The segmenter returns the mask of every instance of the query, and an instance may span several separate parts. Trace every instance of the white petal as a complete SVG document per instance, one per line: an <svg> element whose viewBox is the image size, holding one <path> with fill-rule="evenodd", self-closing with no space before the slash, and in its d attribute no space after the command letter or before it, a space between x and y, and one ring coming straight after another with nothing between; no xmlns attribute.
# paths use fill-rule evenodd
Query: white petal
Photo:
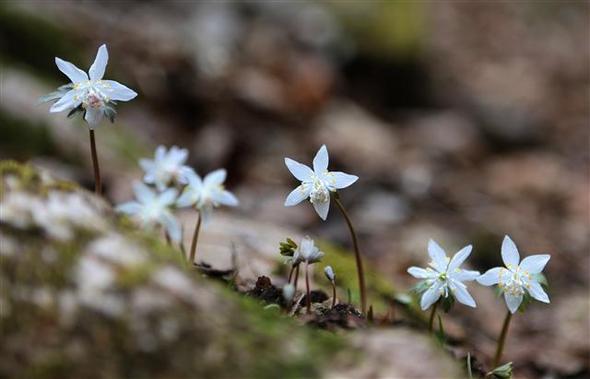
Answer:
<svg viewBox="0 0 590 379"><path fill-rule="evenodd" d="M189 170L184 170L182 174L188 183L190 187L192 187L196 190L200 190L203 184L201 177L193 170L189 168Z"/></svg>
<svg viewBox="0 0 590 379"><path fill-rule="evenodd" d="M164 205L170 205L174 203L178 193L177 189L171 188L163 192L159 195L159 202Z"/></svg>
<svg viewBox="0 0 590 379"><path fill-rule="evenodd" d="M550 255L546 254L542 254L538 255L532 255L524 258L520 264L520 269L525 271L531 274L537 274L541 272L550 259Z"/></svg>
<svg viewBox="0 0 590 379"><path fill-rule="evenodd" d="M459 271L452 272L451 275L453 279L463 282L464 281L471 281L475 280L480 276L480 272L479 271L467 270L458 269Z"/></svg>
<svg viewBox="0 0 590 379"><path fill-rule="evenodd" d="M56 102L52 105L49 111L52 113L60 112L65 110L69 110L73 109L77 107L81 104L81 100L78 96L80 91L73 89L66 93Z"/></svg>
<svg viewBox="0 0 590 379"><path fill-rule="evenodd" d="M497 267L491 269L487 271L482 275L477 278L476 279L479 284L486 286L491 286L496 284L499 283L500 278L499 277L500 272L505 268Z"/></svg>
<svg viewBox="0 0 590 379"><path fill-rule="evenodd" d="M99 80L103 78L108 61L108 53L107 48L105 44L104 44L99 47L95 60L91 66L89 70L89 75L91 80Z"/></svg>
<svg viewBox="0 0 590 379"><path fill-rule="evenodd" d="M133 201L129 202L128 202L118 205L116 208L117 211L123 213L130 215L136 214L140 212L142 208L141 204L137 202Z"/></svg>
<svg viewBox="0 0 590 379"><path fill-rule="evenodd" d="M447 261L447 257L444 251L434 240L430 239L428 245L428 253L432 260L432 264L434 268L441 272L446 271L448 262Z"/></svg>
<svg viewBox="0 0 590 379"><path fill-rule="evenodd" d="M104 114L102 110L103 109L99 109L91 108L90 107L86 109L85 119L89 125L90 128L93 129L99 125L103 118Z"/></svg>
<svg viewBox="0 0 590 379"><path fill-rule="evenodd" d="M147 204L151 202L155 199L156 195L155 194L149 187L144 184L140 182L136 182L133 186L134 192L136 197L139 201L139 202L143 204Z"/></svg>
<svg viewBox="0 0 590 379"><path fill-rule="evenodd" d="M523 297L522 295L514 296L506 292L505 291L504 296L508 309L513 314L517 311L519 307L522 302Z"/></svg>
<svg viewBox="0 0 590 379"><path fill-rule="evenodd" d="M204 185L207 187L217 186L222 184L225 181L227 174L225 169L218 169L206 175L203 181Z"/></svg>
<svg viewBox="0 0 590 379"><path fill-rule="evenodd" d="M420 279L426 279L432 277L431 273L427 270L419 267L414 266L407 268L407 272L414 277Z"/></svg>
<svg viewBox="0 0 590 379"><path fill-rule="evenodd" d="M468 245L462 249L454 255L449 263L447 271L451 272L460 267L463 262L468 258L472 250L472 245Z"/></svg>
<svg viewBox="0 0 590 379"><path fill-rule="evenodd" d="M223 190L222 192L216 193L213 200L223 205L230 206L235 206L239 205L239 202L237 198L230 192L226 190Z"/></svg>
<svg viewBox="0 0 590 379"><path fill-rule="evenodd" d="M289 158L285 158L284 160L287 167L292 174L299 180L303 182L310 180L314 173L309 167L305 165L293 160Z"/></svg>
<svg viewBox="0 0 590 379"><path fill-rule="evenodd" d="M199 192L197 191L192 187L185 187L184 191L183 192L176 202L177 207L185 207L195 205L199 198Z"/></svg>
<svg viewBox="0 0 590 379"><path fill-rule="evenodd" d="M474 300L467 290L465 286L460 283L454 283L451 287L453 291L453 294L458 301L463 304L474 308L476 307L476 304Z"/></svg>
<svg viewBox="0 0 590 379"><path fill-rule="evenodd" d="M182 230L180 224L176 218L172 214L168 213L161 214L161 222L164 226L168 235L172 241L176 243L180 242L182 235Z"/></svg>
<svg viewBox="0 0 590 379"><path fill-rule="evenodd" d="M124 85L117 82L113 80L103 80L102 83L104 85L100 87L100 90L112 100L119 101L128 101L136 97L137 93Z"/></svg>
<svg viewBox="0 0 590 379"><path fill-rule="evenodd" d="M440 288L441 284L437 281L427 290L426 290L422 296L421 301L421 308L423 311L426 310L439 299L441 295Z"/></svg>
<svg viewBox="0 0 590 379"><path fill-rule="evenodd" d="M155 151L155 160L158 161L159 161L165 158L167 151L166 147L162 145L158 145Z"/></svg>
<svg viewBox="0 0 590 379"><path fill-rule="evenodd" d="M528 286L526 287L530 295L537 300L546 303L550 303L549 297L543 289L541 285L540 285L536 280L532 279L528 281Z"/></svg>
<svg viewBox="0 0 590 379"><path fill-rule="evenodd" d="M154 161L149 159L148 159L143 158L139 160L139 164L142 169L147 172L153 170L154 166Z"/></svg>
<svg viewBox="0 0 590 379"><path fill-rule="evenodd" d="M314 208L315 210L322 220L326 221L329 210L330 205L330 201L328 199L328 201L321 203L313 203Z"/></svg>
<svg viewBox="0 0 590 379"><path fill-rule="evenodd" d="M329 158L327 149L325 145L322 145L316 154L313 160L313 169L316 174L322 174L326 172L328 167L329 162Z"/></svg>
<svg viewBox="0 0 590 379"><path fill-rule="evenodd" d="M515 244L507 234L504 238L501 249L501 253L504 264L509 268L515 268L518 266L520 259L518 250Z"/></svg>
<svg viewBox="0 0 590 379"><path fill-rule="evenodd" d="M285 201L284 206L288 207L293 206L298 204L309 196L311 190L311 186L302 184L289 193Z"/></svg>
<svg viewBox="0 0 590 379"><path fill-rule="evenodd" d="M59 70L63 73L70 79L72 83L76 83L89 80L87 74L82 70L77 67L73 64L69 62L56 57L55 62Z"/></svg>
<svg viewBox="0 0 590 379"><path fill-rule="evenodd" d="M354 183L358 180L358 176L348 174L341 172L330 172L324 176L326 183L328 186L329 190L333 191L337 189L342 189L348 187Z"/></svg>

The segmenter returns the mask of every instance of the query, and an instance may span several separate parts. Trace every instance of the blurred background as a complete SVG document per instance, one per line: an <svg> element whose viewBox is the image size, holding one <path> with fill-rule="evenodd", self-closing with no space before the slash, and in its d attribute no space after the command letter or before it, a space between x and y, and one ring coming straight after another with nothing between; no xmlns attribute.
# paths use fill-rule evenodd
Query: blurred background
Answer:
<svg viewBox="0 0 590 379"><path fill-rule="evenodd" d="M189 164L202 174L223 166L229 171L228 187L241 199L241 206L230 215L252 223L272 223L348 246L349 237L339 214L322 223L309 205L284 209L284 198L297 184L283 164L285 155L309 165L320 144L328 145L332 169L359 175L360 181L341 194L358 227L364 254L397 288L406 289L415 283L404 271L410 265L425 265L427 240L434 237L451 254L470 242L475 246L470 265L481 271L500 264L499 246L505 233L515 240L523 255L546 253L553 255L546 272L550 285L551 305L534 304L525 316L515 318L506 355L525 377L588 377L590 347L589 314L590 250L590 91L590 3L583 1L460 2L456 1L204 1L2 1L0 5L0 157L33 162L59 176L93 187L86 126L80 119L66 119L65 114L49 114L47 105L37 105L37 98L68 81L53 64L56 55L87 71L101 43L108 44L110 59L105 77L125 84L140 94L134 101L120 104L115 125L105 124L96 132L106 197L115 204L132 198L131 184L142 177L136 159L151 156L157 144L181 146L190 150ZM458 321L451 333L471 344L476 355L491 356L505 309L502 299L496 299L489 289L471 286L479 308L456 307L448 318Z"/></svg>

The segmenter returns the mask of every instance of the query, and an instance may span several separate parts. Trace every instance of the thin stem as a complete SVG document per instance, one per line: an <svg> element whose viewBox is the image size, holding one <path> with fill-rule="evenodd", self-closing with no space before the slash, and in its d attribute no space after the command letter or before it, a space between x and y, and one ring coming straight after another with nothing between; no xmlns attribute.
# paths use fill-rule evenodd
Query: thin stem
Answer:
<svg viewBox="0 0 590 379"><path fill-rule="evenodd" d="M499 365L502 354L504 347L507 334L509 327L510 321L512 317L512 312L508 311L504 321L502 329L498 343L496 352L494 360L493 368L495 368Z"/></svg>
<svg viewBox="0 0 590 379"><path fill-rule="evenodd" d="M95 193L100 196L102 192L102 187L101 180L100 171L97 153L95 139L95 134L93 129L89 129L90 144L91 150L91 155L93 163L94 174L95 182Z"/></svg>
<svg viewBox="0 0 590 379"><path fill-rule="evenodd" d="M292 266L289 273L288 280L288 284L290 284L292 279L293 274L295 270L295 265L292 265Z"/></svg>
<svg viewBox="0 0 590 379"><path fill-rule="evenodd" d="M171 238L167 231L164 231L166 241L168 245L168 246L172 247L172 243Z"/></svg>
<svg viewBox="0 0 590 379"><path fill-rule="evenodd" d="M299 272L299 268L300 264L299 263L296 267L295 273L294 284L294 290L296 294L298 286Z"/></svg>
<svg viewBox="0 0 590 379"><path fill-rule="evenodd" d="M334 282L333 281L331 282L332 286L333 293L332 306L330 307L334 308L336 304L336 286Z"/></svg>
<svg viewBox="0 0 590 379"><path fill-rule="evenodd" d="M353 227L349 216L341 202L337 191L334 195L334 200L346 221L351 235L355 252L355 256L358 276L360 296L361 300L361 309L363 314L366 314L366 306L367 304L365 279L363 267L363 263L361 257L360 250L359 250L357 237Z"/></svg>
<svg viewBox="0 0 590 379"><path fill-rule="evenodd" d="M432 333L433 331L433 327L434 319L436 314L436 310L438 305L438 301L433 304L431 314L429 320L429 333Z"/></svg>
<svg viewBox="0 0 590 379"><path fill-rule="evenodd" d="M310 293L309 274L309 265L306 261L305 270L305 274L306 290L306 294L307 294L306 298L307 314L311 313L311 297Z"/></svg>
<svg viewBox="0 0 590 379"><path fill-rule="evenodd" d="M189 258L189 264L194 264L194 262L199 233L200 231L202 218L199 212L198 217L198 218L193 236L191 246Z"/></svg>

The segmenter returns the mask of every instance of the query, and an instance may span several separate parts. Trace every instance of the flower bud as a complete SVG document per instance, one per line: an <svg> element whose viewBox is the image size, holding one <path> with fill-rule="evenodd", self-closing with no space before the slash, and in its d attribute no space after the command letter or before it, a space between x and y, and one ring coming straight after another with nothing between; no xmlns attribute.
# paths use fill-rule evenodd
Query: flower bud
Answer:
<svg viewBox="0 0 590 379"><path fill-rule="evenodd" d="M290 284L287 284L283 287L282 292L283 297L286 303L290 303L292 301L295 294L295 289L294 285L289 283Z"/></svg>
<svg viewBox="0 0 590 379"><path fill-rule="evenodd" d="M335 280L335 274L331 266L326 266L324 269L325 276L327 277L329 281L334 282Z"/></svg>

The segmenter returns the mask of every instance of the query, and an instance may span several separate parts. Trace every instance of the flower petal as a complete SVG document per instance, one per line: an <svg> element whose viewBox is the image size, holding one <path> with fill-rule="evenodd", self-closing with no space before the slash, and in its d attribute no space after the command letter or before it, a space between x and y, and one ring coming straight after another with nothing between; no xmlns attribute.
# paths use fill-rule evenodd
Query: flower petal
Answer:
<svg viewBox="0 0 590 379"><path fill-rule="evenodd" d="M504 295L505 301L508 308L511 313L514 314L518 309L521 303L522 303L523 297L522 295L515 296L505 292Z"/></svg>
<svg viewBox="0 0 590 379"><path fill-rule="evenodd" d="M454 297L461 303L468 306L475 308L476 306L475 301L468 291L464 284L455 282L451 282L451 288L453 292Z"/></svg>
<svg viewBox="0 0 590 379"><path fill-rule="evenodd" d="M414 277L418 279L427 279L433 276L431 274L428 270L418 267L414 266L407 268L407 272Z"/></svg>
<svg viewBox="0 0 590 379"><path fill-rule="evenodd" d="M314 171L317 175L325 173L327 170L329 162L329 158L327 149L325 145L322 145L316 154L313 160L313 169Z"/></svg>
<svg viewBox="0 0 590 379"><path fill-rule="evenodd" d="M133 186L134 192L136 197L139 202L143 204L147 204L151 202L156 198L156 194L147 186L144 184L140 182L135 182Z"/></svg>
<svg viewBox="0 0 590 379"><path fill-rule="evenodd" d="M59 70L64 74L70 79L72 83L76 83L89 80L87 74L82 70L77 67L73 64L69 62L56 57L55 62Z"/></svg>
<svg viewBox="0 0 590 379"><path fill-rule="evenodd" d="M337 189L342 189L348 187L354 183L358 180L358 176L352 175L336 171L338 172L330 172L326 175L324 177L329 190L333 191Z"/></svg>
<svg viewBox="0 0 590 379"><path fill-rule="evenodd" d="M475 280L480 276L480 272L478 271L468 270L456 269L454 273L453 271L451 274L453 278L454 279L461 282L466 281L471 281Z"/></svg>
<svg viewBox="0 0 590 379"><path fill-rule="evenodd" d="M315 210L322 220L326 221L329 210L330 205L330 201L328 199L328 201L321 203L313 203L314 208Z"/></svg>
<svg viewBox="0 0 590 379"><path fill-rule="evenodd" d="M222 192L216 193L214 197L214 201L218 202L220 204L228 206L235 206L239 205L239 202L237 198L230 192L226 190L223 190Z"/></svg>
<svg viewBox="0 0 590 379"><path fill-rule="evenodd" d="M434 240L430 239L428 245L428 251L430 258L431 256L432 261L431 265L440 272L446 271L448 263L447 261L448 259L444 251Z"/></svg>
<svg viewBox="0 0 590 379"><path fill-rule="evenodd" d="M90 107L86 109L85 119L89 125L90 128L93 129L99 125L103 118L104 114L102 110L103 109L98 109Z"/></svg>
<svg viewBox="0 0 590 379"><path fill-rule="evenodd" d="M140 212L142 208L141 204L135 201L131 201L118 205L116 208L117 211L125 214L132 215L136 214Z"/></svg>
<svg viewBox="0 0 590 379"><path fill-rule="evenodd" d="M530 295L537 300L546 303L550 303L549 297L542 287L536 280L532 279L530 280L529 280L526 287Z"/></svg>
<svg viewBox="0 0 590 379"><path fill-rule="evenodd" d="M510 269L515 268L518 266L520 259L519 253L517 248L515 244L507 234L504 238L501 249L501 253L504 264Z"/></svg>
<svg viewBox="0 0 590 379"><path fill-rule="evenodd" d="M477 282L482 285L487 286L491 286L496 284L499 283L500 279L500 272L505 268L499 267L494 268L490 269L480 276L476 278Z"/></svg>
<svg viewBox="0 0 590 379"><path fill-rule="evenodd" d="M292 174L299 180L303 182L310 180L314 173L309 167L305 165L293 160L289 158L285 158L284 160L287 167Z"/></svg>
<svg viewBox="0 0 590 379"><path fill-rule="evenodd" d="M424 312L426 310L440 298L441 294L440 290L441 284L439 281L436 281L431 287L426 290L422 296L421 301L421 308Z"/></svg>
<svg viewBox="0 0 590 379"><path fill-rule="evenodd" d="M180 224L176 218L169 212L165 212L160 216L160 220L162 224L165 228L168 235L173 242L178 243L182 238L182 230Z"/></svg>
<svg viewBox="0 0 590 379"><path fill-rule="evenodd" d="M178 194L178 192L175 188L171 188L166 190L159 195L159 202L164 205L168 206L173 204L175 201Z"/></svg>
<svg viewBox="0 0 590 379"><path fill-rule="evenodd" d="M200 192L195 190L195 188L190 186L187 186L179 197L176 202L176 206L181 207L186 207L194 205L199 200Z"/></svg>
<svg viewBox="0 0 590 379"><path fill-rule="evenodd" d="M226 178L227 174L226 170L224 169L218 169L206 175L203 181L204 186L209 187L217 186L223 184Z"/></svg>
<svg viewBox="0 0 590 379"><path fill-rule="evenodd" d="M124 85L116 81L112 80L102 80L102 86L100 86L100 90L107 96L112 100L119 101L128 101L136 97L137 93Z"/></svg>
<svg viewBox="0 0 590 379"><path fill-rule="evenodd" d="M89 75L91 80L99 80L103 78L109 58L107 48L105 44L102 44L99 48L95 59L89 70Z"/></svg>
<svg viewBox="0 0 590 379"><path fill-rule="evenodd" d="M454 255L449 263L447 271L451 272L460 267L463 262L468 258L472 250L472 245L468 245L462 249Z"/></svg>
<svg viewBox="0 0 590 379"><path fill-rule="evenodd" d="M520 264L520 269L525 271L531 274L537 274L541 272L544 268L550 259L550 255L546 254L540 254L538 255L532 255L524 258Z"/></svg>
<svg viewBox="0 0 590 379"><path fill-rule="evenodd" d="M288 207L293 206L298 204L302 201L309 197L311 189L311 186L304 184L302 184L290 192L285 201L284 206Z"/></svg>
<svg viewBox="0 0 590 379"><path fill-rule="evenodd" d="M73 109L77 107L81 104L81 100L78 96L79 92L78 90L73 89L65 93L59 100L53 104L49 110L52 113L60 112L65 110L69 110Z"/></svg>

